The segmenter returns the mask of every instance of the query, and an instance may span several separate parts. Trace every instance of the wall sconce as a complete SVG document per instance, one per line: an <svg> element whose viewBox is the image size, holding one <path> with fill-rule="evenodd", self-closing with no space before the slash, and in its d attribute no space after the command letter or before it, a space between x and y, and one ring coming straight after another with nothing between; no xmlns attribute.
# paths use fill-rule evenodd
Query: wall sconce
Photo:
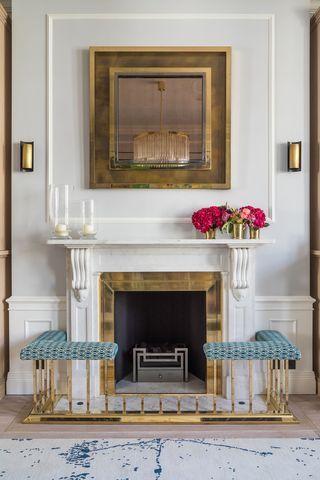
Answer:
<svg viewBox="0 0 320 480"><path fill-rule="evenodd" d="M301 171L301 141L297 142L288 142L288 171L290 172L294 172Z"/></svg>
<svg viewBox="0 0 320 480"><path fill-rule="evenodd" d="M34 168L34 142L28 142L20 141L20 170L26 172L32 172Z"/></svg>

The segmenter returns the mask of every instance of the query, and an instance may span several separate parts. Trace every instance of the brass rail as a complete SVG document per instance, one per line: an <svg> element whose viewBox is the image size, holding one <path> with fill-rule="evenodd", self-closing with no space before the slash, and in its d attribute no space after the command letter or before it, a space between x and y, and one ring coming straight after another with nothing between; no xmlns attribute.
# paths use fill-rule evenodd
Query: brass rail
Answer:
<svg viewBox="0 0 320 480"><path fill-rule="evenodd" d="M34 361L33 368L33 409L26 422L56 421L58 422L83 420L132 422L143 423L188 423L192 422L205 423L228 420L252 422L253 421L267 421L294 422L295 420L288 407L289 397L289 360L266 360L266 384L265 409L258 411L254 407L254 360L248 360L248 409L244 411L236 411L235 404L236 393L237 361L230 360L231 412L217 408L217 360L212 360L213 382L213 391L205 393L141 393L108 393L108 362L104 361L104 398L100 413L91 413L90 404L91 392L90 388L91 374L91 360L86 360L86 391L85 412L73 410L72 360L67 360L67 409L62 411L58 404L63 396L56 396L55 374L56 361ZM158 404L146 408L146 401L149 397L157 400ZM134 402L130 406L131 398L138 398L138 408L134 408ZM174 400L175 406L164 404L165 400L170 398ZM189 401L187 405L183 402L183 398L193 398L194 402ZM202 399L207 400L203 408ZM113 401L118 398L118 402Z"/></svg>

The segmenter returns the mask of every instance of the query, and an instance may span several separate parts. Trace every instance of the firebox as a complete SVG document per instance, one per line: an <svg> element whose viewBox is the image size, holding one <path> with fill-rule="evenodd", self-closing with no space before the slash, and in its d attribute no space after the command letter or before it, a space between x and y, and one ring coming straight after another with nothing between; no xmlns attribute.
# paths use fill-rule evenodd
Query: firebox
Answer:
<svg viewBox="0 0 320 480"><path fill-rule="evenodd" d="M119 350L115 361L108 370L108 387L110 392L116 392L118 383L125 379L137 380L137 372L133 353L137 345L183 345L187 354L183 363L181 356L172 363L172 371L166 370L166 377L158 378L159 382L169 380L171 387L168 393L172 392L172 384L180 380L187 383L189 378L196 378L203 382L207 392L212 391L213 369L206 361L203 351L203 343L222 340L222 285L220 272L114 272L101 274L101 339L118 343ZM157 381L156 373L157 365L153 364L153 370L144 371L138 382ZM221 392L221 367L218 365L218 388ZM182 371L182 377L174 377L174 372ZM186 365L187 358L187 371L185 372L181 364ZM105 378L102 370L101 378Z"/></svg>

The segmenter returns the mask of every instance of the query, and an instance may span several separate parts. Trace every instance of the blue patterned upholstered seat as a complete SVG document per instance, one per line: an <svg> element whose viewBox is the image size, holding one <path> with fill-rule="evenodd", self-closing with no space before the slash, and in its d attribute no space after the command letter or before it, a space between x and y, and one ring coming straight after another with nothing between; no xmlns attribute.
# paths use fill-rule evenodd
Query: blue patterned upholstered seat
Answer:
<svg viewBox="0 0 320 480"><path fill-rule="evenodd" d="M67 336L65 331L61 330L49 330L51 331L46 331L34 339L31 343L38 343L44 341L65 341L67 340Z"/></svg>
<svg viewBox="0 0 320 480"><path fill-rule="evenodd" d="M301 358L301 354L300 350L278 331L261 331L256 334L258 341L246 342L214 342L206 343L203 347L207 360L223 360L227 359L234 360L249 360L253 359L262 360L272 359L285 360L298 360Z"/></svg>
<svg viewBox="0 0 320 480"><path fill-rule="evenodd" d="M283 342L292 344L293 343L288 340L288 338L283 335L283 334L276 330L263 330L256 332L256 333L255 337L257 341L270 341Z"/></svg>
<svg viewBox="0 0 320 480"><path fill-rule="evenodd" d="M45 332L30 343L21 350L20 355L20 360L113 360L117 354L118 346L116 343L108 342L72 342L66 341L66 335L64 331L51 331L49 332Z"/></svg>

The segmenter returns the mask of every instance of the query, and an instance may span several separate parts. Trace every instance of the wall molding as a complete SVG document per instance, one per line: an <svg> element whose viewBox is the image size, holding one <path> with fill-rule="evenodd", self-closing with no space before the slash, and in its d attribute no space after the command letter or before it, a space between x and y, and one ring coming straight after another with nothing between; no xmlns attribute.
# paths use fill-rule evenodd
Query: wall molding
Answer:
<svg viewBox="0 0 320 480"><path fill-rule="evenodd" d="M310 296L256 296L255 298L256 308L255 306L256 311L270 311L275 310L288 311L299 311L303 310L308 311L313 311L313 304L316 300Z"/></svg>
<svg viewBox="0 0 320 480"><path fill-rule="evenodd" d="M9 306L9 311L55 311L59 310L63 311L66 310L66 297L52 296L10 296L6 301Z"/></svg>
<svg viewBox="0 0 320 480"><path fill-rule="evenodd" d="M275 222L275 214L275 18L274 14L238 14L234 13L226 14L214 14L208 13L164 14L104 13L98 14L81 13L77 14L73 13L56 13L54 14L47 14L47 63L46 67L47 79L47 110L46 141L46 164L47 190L46 195L47 207L46 211L47 215L46 221L49 221L49 185L53 183L53 68L53 48L54 22L61 20L162 20L243 20L264 21L268 21L268 135L268 175L267 188L268 198L267 215L269 222Z"/></svg>

